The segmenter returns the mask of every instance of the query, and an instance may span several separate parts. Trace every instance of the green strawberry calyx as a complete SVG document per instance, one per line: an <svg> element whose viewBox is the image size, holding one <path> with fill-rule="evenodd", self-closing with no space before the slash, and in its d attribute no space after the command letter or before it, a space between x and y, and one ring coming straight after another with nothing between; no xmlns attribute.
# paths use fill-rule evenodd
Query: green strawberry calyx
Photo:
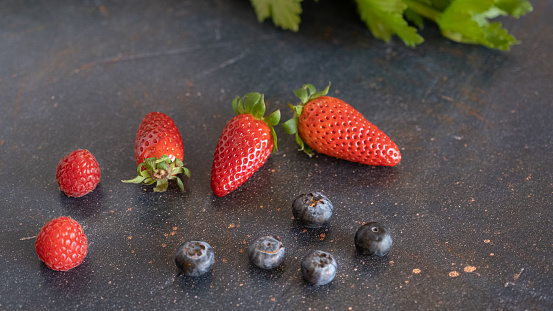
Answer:
<svg viewBox="0 0 553 311"><path fill-rule="evenodd" d="M145 161L139 164L137 168L137 175L135 178L128 180L122 180L122 182L127 183L150 185L155 183L154 192L163 192L167 190L170 180L176 180L181 191L184 191L184 186L182 181L178 175L183 173L190 179L190 171L184 167L182 162L178 157L173 160L166 155L164 155L160 158L153 157L145 159Z"/></svg>
<svg viewBox="0 0 553 311"><path fill-rule="evenodd" d="M273 151L277 151L277 137L274 128L280 121L281 114L279 109L275 111L266 118L264 116L266 110L266 106L264 100L264 95L256 92L252 92L243 96L242 98L238 97L235 98L232 103L233 108L237 115L244 114L248 114L252 115L255 119L260 120L266 123L270 130L273 140Z"/></svg>
<svg viewBox="0 0 553 311"><path fill-rule="evenodd" d="M306 84L301 88L294 91L294 93L301 101L301 103L295 106L290 104L288 105L295 115L290 119L281 125L288 134L295 134L296 143L300 146L299 150L304 152L311 157L313 154L312 148L303 141L299 134L298 129L298 120L302 112L305 105L309 102L319 97L326 96L328 93L330 86L330 81L329 84L326 88L321 91L317 92L314 86L310 84Z"/></svg>

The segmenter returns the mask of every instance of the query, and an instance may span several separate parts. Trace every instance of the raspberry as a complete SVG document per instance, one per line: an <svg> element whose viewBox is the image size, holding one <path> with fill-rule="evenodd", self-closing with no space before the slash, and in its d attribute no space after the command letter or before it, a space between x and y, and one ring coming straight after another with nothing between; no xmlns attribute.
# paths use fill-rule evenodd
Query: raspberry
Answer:
<svg viewBox="0 0 553 311"><path fill-rule="evenodd" d="M88 245L86 236L81 226L78 222L71 218L63 216L52 220L45 224L38 234L35 244L35 249L40 259L50 268L54 270L66 271L75 267L82 263L87 254Z"/></svg>
<svg viewBox="0 0 553 311"><path fill-rule="evenodd" d="M56 173L56 177L60 190L70 197L82 197L95 189L100 180L100 170L99 165L95 157L87 150L80 149L71 152L60 161L57 167Z"/></svg>

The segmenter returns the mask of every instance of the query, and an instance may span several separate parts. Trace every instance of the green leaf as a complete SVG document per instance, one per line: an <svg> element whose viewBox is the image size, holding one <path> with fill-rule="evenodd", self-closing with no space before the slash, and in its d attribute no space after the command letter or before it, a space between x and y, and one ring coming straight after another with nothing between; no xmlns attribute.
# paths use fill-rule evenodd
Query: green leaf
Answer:
<svg viewBox="0 0 553 311"><path fill-rule="evenodd" d="M172 177L179 174L184 173L184 168L182 167L177 167L173 169L171 173Z"/></svg>
<svg viewBox="0 0 553 311"><path fill-rule="evenodd" d="M182 180L178 177L176 177L177 183L179 188L183 193L184 191L184 186Z"/></svg>
<svg viewBox="0 0 553 311"><path fill-rule="evenodd" d="M139 164L137 168L137 175L139 175L140 176L142 171L142 167L143 168L145 163L143 162Z"/></svg>
<svg viewBox="0 0 553 311"><path fill-rule="evenodd" d="M329 85L326 88L321 91L317 92L315 92L315 88L311 89L310 88L311 94L309 97L308 101L310 101L322 96L326 96L328 94L331 83L329 81Z"/></svg>
<svg viewBox="0 0 553 311"><path fill-rule="evenodd" d="M187 177L188 178L190 179L191 175L190 170L184 167L183 166L184 172L184 173Z"/></svg>
<svg viewBox="0 0 553 311"><path fill-rule="evenodd" d="M306 144L301 138L299 134L300 133L296 133L295 138L296 142L301 148L298 150L303 151L310 157L313 155L311 147Z"/></svg>
<svg viewBox="0 0 553 311"><path fill-rule="evenodd" d="M271 133L271 135L273 138L273 145L272 152L278 150L277 143L277 139L276 130L275 132L274 127L270 126L269 128Z"/></svg>
<svg viewBox="0 0 553 311"><path fill-rule="evenodd" d="M157 168L160 169L165 170L169 169L167 167L167 162L161 162L157 164Z"/></svg>
<svg viewBox="0 0 553 311"><path fill-rule="evenodd" d="M452 0L416 0L416 1L427 5L430 6L439 11L442 11L446 9L450 4Z"/></svg>
<svg viewBox="0 0 553 311"><path fill-rule="evenodd" d="M294 93L301 101L303 104L307 103L309 97L306 89L305 88L301 88L296 90L295 89Z"/></svg>
<svg viewBox="0 0 553 311"><path fill-rule="evenodd" d="M398 35L403 42L407 45L413 47L425 41L417 32L416 28L409 26L403 16L404 12L408 7L403 0L356 0L361 18L364 21L375 37L383 40L387 42L391 40L392 35Z"/></svg>
<svg viewBox="0 0 553 311"><path fill-rule="evenodd" d="M155 161L158 159L154 157L151 158L149 158L145 159L145 166L147 170L151 170L154 171L156 166L155 163Z"/></svg>
<svg viewBox="0 0 553 311"><path fill-rule="evenodd" d="M302 12L301 4L302 0L249 0L254 8L259 22L261 22L268 18L272 18L273 24L287 30L298 31L300 22L301 22L300 15Z"/></svg>
<svg viewBox="0 0 553 311"><path fill-rule="evenodd" d="M480 44L490 48L498 49L508 51L512 45L520 43L516 39L505 30L499 22L489 23L488 19L507 14L509 14L494 5L497 0L453 0L448 8L438 17L437 22L444 36L454 41L471 44Z"/></svg>
<svg viewBox="0 0 553 311"><path fill-rule="evenodd" d="M311 84L304 84L303 87L304 89L308 90L311 95L313 93L316 92L316 88Z"/></svg>
<svg viewBox="0 0 553 311"><path fill-rule="evenodd" d="M409 8L407 8L404 13L406 19L414 24L417 28L422 29L424 28L424 18L420 14L413 10Z"/></svg>
<svg viewBox="0 0 553 311"><path fill-rule="evenodd" d="M168 188L168 180L158 180L156 185L153 190L155 191L153 192L165 192Z"/></svg>
<svg viewBox="0 0 553 311"><path fill-rule="evenodd" d="M156 182L156 180L152 178L146 178L142 183L145 185L150 185Z"/></svg>
<svg viewBox="0 0 553 311"><path fill-rule="evenodd" d="M134 183L138 184L143 182L146 178L141 176L137 176L132 179L128 180L122 180L122 182L127 183Z"/></svg>
<svg viewBox="0 0 553 311"><path fill-rule="evenodd" d="M140 172L139 175L140 176L144 177L145 178L151 177L150 172L151 171L145 170L144 170Z"/></svg>
<svg viewBox="0 0 553 311"><path fill-rule="evenodd" d="M266 118L265 117L265 122L271 126L277 126L280 121L281 115L280 110L276 110L270 115Z"/></svg>
<svg viewBox="0 0 553 311"><path fill-rule="evenodd" d="M297 133L298 127L298 120L297 118L293 118L282 124L282 125L285 131L289 134L293 134Z"/></svg>
<svg viewBox="0 0 553 311"><path fill-rule="evenodd" d="M496 6L500 9L506 12L516 18L519 18L524 15L532 11L533 9L531 3L525 0L496 0Z"/></svg>
<svg viewBox="0 0 553 311"><path fill-rule="evenodd" d="M260 101L262 101L263 97L260 93L254 92L246 94L243 98L243 99L245 103L245 109L244 109L246 113L250 113L255 116L257 115L253 113L254 109L259 109ZM262 116L264 112L264 102L263 104L263 113L260 115Z"/></svg>
<svg viewBox="0 0 553 311"><path fill-rule="evenodd" d="M240 99L241 98L237 97L233 99L232 104L233 109L237 115L244 113L242 108L240 104Z"/></svg>
<svg viewBox="0 0 553 311"><path fill-rule="evenodd" d="M256 93L251 93L251 95L246 95L248 96L246 100L246 101L251 97L249 96L253 96L251 110L249 110L249 114L250 113L257 119L263 119L263 117L265 113L266 107L264 101L264 97L262 94ZM248 109L245 110L248 112Z"/></svg>

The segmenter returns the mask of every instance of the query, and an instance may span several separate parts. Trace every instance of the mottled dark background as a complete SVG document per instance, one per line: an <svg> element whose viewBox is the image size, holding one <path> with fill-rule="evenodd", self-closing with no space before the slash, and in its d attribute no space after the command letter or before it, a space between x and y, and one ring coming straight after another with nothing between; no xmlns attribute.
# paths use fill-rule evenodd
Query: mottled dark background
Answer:
<svg viewBox="0 0 553 311"><path fill-rule="evenodd" d="M553 308L553 231L552 111L553 45L552 1L533 0L534 12L520 20L500 19L522 43L506 53L447 41L430 22L421 33L427 42L414 49L405 46L396 38L388 44L372 38L350 1L305 1L300 32L281 31L269 22L259 24L249 1L13 1L0 2L0 174L1 182L0 309L116 309L379 310L436 309L545 310ZM319 155L311 159L296 150L295 140L278 127L279 149L255 175L234 193L222 198L215 197L210 188L210 173L215 145L225 123L232 117L231 99L252 91L264 92L269 111L281 109L284 121L292 116L286 104L298 102L292 92L306 82L322 87L332 81L331 94L351 104L398 143L404 160L393 168L365 166ZM165 194L152 193L150 188L120 183L135 174L134 136L141 119L150 111L161 111L172 117L182 133L185 150L185 165L193 172L183 195L174 184ZM50 271L36 256L33 239L46 221L64 215L80 221L90 242L89 253L82 265L68 272ZM77 148L89 149L98 159L103 177L96 191L80 199L68 198L57 189L55 167L63 156ZM174 252L179 244L190 239L206 240L215 250L216 262L210 275L197 279L175 278ZM322 230L303 230L292 218L291 201L302 192L321 190L336 206L331 224ZM375 219L389 226L395 240L391 253L381 260L357 256L352 239L359 225ZM288 252L284 265L274 272L261 271L249 265L246 249L251 240L266 234L280 235ZM332 252L339 262L337 278L328 286L312 287L303 282L299 269L301 257L313 248Z"/></svg>

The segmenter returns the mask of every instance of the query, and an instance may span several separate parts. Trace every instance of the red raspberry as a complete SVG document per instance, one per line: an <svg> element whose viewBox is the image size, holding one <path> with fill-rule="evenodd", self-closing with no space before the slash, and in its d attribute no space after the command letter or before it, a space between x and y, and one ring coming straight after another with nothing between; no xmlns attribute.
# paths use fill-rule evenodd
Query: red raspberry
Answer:
<svg viewBox="0 0 553 311"><path fill-rule="evenodd" d="M56 173L56 177L60 190L70 197L82 197L95 189L100 180L100 170L99 165L95 157L87 150L80 149L71 152L60 161L57 167Z"/></svg>
<svg viewBox="0 0 553 311"><path fill-rule="evenodd" d="M75 267L82 263L87 254L88 245L86 236L81 226L78 222L71 218L63 216L52 220L45 224L38 234L35 244L36 251L40 259L50 268L54 270L66 271Z"/></svg>

